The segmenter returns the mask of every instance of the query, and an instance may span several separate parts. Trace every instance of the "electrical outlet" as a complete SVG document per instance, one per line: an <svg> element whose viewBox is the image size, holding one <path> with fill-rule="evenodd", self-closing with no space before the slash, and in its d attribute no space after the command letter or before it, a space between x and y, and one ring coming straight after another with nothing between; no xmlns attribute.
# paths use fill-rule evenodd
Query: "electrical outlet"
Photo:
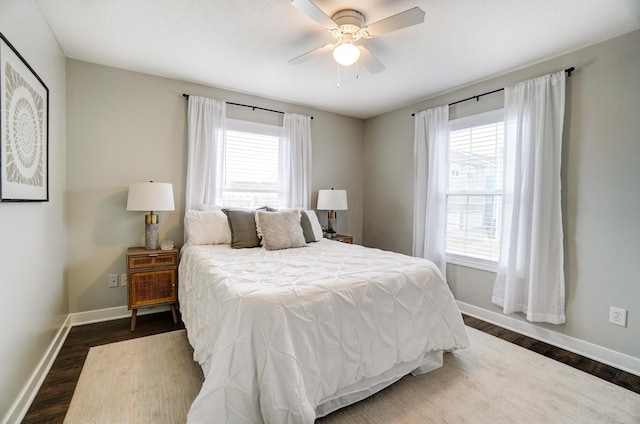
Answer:
<svg viewBox="0 0 640 424"><path fill-rule="evenodd" d="M627 310L611 306L609 314L609 323L620 326L626 327Z"/></svg>
<svg viewBox="0 0 640 424"><path fill-rule="evenodd" d="M120 286L126 286L127 284L127 274L120 274Z"/></svg>
<svg viewBox="0 0 640 424"><path fill-rule="evenodd" d="M118 287L118 275L116 274L110 274L109 277L109 288Z"/></svg>

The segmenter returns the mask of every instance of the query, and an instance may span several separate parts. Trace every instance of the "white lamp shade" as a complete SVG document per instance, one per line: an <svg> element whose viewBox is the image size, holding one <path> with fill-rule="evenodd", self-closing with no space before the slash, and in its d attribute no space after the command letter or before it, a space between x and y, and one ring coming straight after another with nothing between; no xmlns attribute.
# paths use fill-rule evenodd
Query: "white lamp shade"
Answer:
<svg viewBox="0 0 640 424"><path fill-rule="evenodd" d="M168 183L143 182L141 183L134 183L130 184L129 188L127 206L127 210L134 211L170 211L175 210L172 184Z"/></svg>
<svg viewBox="0 0 640 424"><path fill-rule="evenodd" d="M333 189L329 190L319 190L318 193L317 210L348 210L347 195L346 190L336 190Z"/></svg>
<svg viewBox="0 0 640 424"><path fill-rule="evenodd" d="M345 66L350 66L358 60L360 56L360 51L358 47L350 43L342 43L335 47L333 51L333 57L340 65Z"/></svg>

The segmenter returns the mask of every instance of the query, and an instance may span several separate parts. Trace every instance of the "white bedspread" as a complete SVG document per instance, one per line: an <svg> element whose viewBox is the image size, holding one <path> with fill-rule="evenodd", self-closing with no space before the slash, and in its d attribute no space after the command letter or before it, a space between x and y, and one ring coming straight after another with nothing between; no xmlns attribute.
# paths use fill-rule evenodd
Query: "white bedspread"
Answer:
<svg viewBox="0 0 640 424"><path fill-rule="evenodd" d="M179 297L181 310L196 361L202 366L205 378L203 386L188 415L188 423L314 423L317 407L343 389L374 378L401 364L418 363L429 354L468 346L468 338L459 312L450 291L435 266L429 261L389 252L326 240L302 248L273 251L259 249L231 249L228 245L183 247L179 271Z"/></svg>

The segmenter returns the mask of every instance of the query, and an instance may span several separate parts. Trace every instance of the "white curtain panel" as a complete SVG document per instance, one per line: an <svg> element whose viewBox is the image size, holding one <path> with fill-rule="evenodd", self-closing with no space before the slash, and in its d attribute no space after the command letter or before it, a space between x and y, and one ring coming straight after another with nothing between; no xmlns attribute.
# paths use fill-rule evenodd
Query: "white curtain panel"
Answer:
<svg viewBox="0 0 640 424"><path fill-rule="evenodd" d="M292 208L300 207L306 209L310 208L312 146L311 145L311 117L292 113L285 113L283 123L283 135L280 152L280 176L283 207Z"/></svg>
<svg viewBox="0 0 640 424"><path fill-rule="evenodd" d="M448 133L448 117L449 111L448 104L416 113L415 119L414 152L414 211L413 234L413 255L431 260L440 270L444 279L446 277L445 233L447 149Z"/></svg>
<svg viewBox="0 0 640 424"><path fill-rule="evenodd" d="M505 314L524 312L528 321L561 324L566 323L565 308L565 285L563 263L563 235L561 205L561 153L565 103L565 73L562 71L526 81L505 88L505 173L501 252L493 294L492 302L502 307Z"/></svg>
<svg viewBox="0 0 640 424"><path fill-rule="evenodd" d="M222 184L222 170L220 165L224 162L220 156L224 150L223 146L224 142L226 111L226 102L192 95L188 100L188 147L187 176L185 193L186 199L185 210L198 210L201 204L220 204L218 187Z"/></svg>

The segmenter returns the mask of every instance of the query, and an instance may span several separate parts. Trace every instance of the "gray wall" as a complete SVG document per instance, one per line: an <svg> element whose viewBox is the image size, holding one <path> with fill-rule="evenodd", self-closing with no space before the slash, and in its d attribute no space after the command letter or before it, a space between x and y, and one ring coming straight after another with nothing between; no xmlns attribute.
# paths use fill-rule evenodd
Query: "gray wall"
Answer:
<svg viewBox="0 0 640 424"><path fill-rule="evenodd" d="M124 253L127 247L144 245L144 213L125 211L128 186L131 182L150 180L173 183L176 206L175 212L160 212L160 239L172 239L179 245L183 243L184 190L186 174L186 102L181 93L192 94L290 112L312 115L312 207L316 207L317 189L334 187L348 190L349 211L339 212L338 228L341 232L353 235L356 242L362 241L363 169L363 124L361 120L249 95L67 59L67 223L69 239L68 282L69 290L69 312L77 312L126 305L126 287L108 288L107 275L125 273ZM281 125L283 115L227 105L228 117ZM318 213L320 220L326 222L326 214Z"/></svg>
<svg viewBox="0 0 640 424"><path fill-rule="evenodd" d="M67 242L64 220L65 158L65 59L34 1L14 0L2 0L0 4L0 31L27 61L49 88L49 175L50 201L43 203L0 203L0 283L3 288L3 294L0 298L0 307L3 317L3 327L0 333L0 389L0 423L9 419L10 408L33 373L67 316L67 293L64 281Z"/></svg>
<svg viewBox="0 0 640 424"><path fill-rule="evenodd" d="M640 359L640 244L640 40L640 30L612 40L486 81L463 88L365 121L364 144L365 193L364 198L364 244L410 254L412 245L413 189L413 147L414 123L411 113L462 99L519 82L526 79L574 66L577 70L568 80L562 168L565 247L565 266L567 281L567 325L540 325L545 328ZM490 302L495 274L449 264L447 271L449 283L457 300L494 312L501 310ZM500 93L451 107L450 116L454 118L500 107L504 96ZM608 324L609 305L628 309L628 326L624 328Z"/></svg>

